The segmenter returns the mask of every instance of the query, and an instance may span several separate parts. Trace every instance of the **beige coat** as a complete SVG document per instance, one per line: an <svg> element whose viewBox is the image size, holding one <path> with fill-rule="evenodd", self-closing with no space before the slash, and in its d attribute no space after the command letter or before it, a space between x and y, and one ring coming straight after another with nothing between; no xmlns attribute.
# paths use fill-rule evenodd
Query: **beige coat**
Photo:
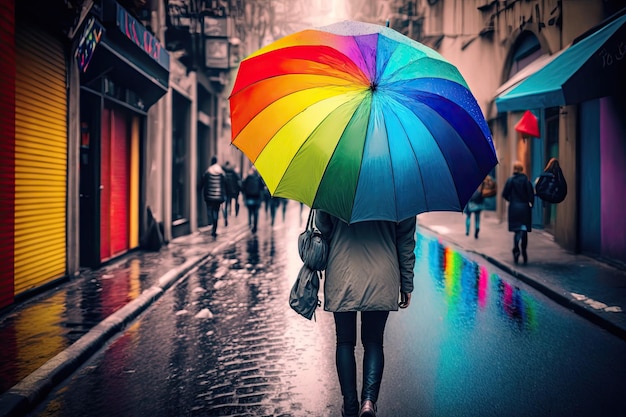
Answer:
<svg viewBox="0 0 626 417"><path fill-rule="evenodd" d="M399 292L412 292L415 260L415 243L416 221L415 217L397 223L386 221L370 221L348 224L325 212L316 210L316 226L329 241L329 255L324 284L324 310L334 312L357 311L398 311Z"/></svg>

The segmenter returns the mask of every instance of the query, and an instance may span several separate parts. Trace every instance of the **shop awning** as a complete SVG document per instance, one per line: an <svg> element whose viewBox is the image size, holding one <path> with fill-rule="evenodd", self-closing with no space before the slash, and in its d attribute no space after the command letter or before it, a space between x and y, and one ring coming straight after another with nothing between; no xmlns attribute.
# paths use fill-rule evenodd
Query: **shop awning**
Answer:
<svg viewBox="0 0 626 417"><path fill-rule="evenodd" d="M495 93L494 100L510 91L530 76L544 67L558 56L560 52L556 53L551 55L549 54L545 54L539 57L516 73L500 86Z"/></svg>
<svg viewBox="0 0 626 417"><path fill-rule="evenodd" d="M587 37L563 50L559 55L513 88L503 92L494 100L499 112L515 111L538 108L545 108L577 103L609 95L616 90L616 87L623 84L623 75L626 70L626 44L623 40L626 36L626 15L622 15Z"/></svg>

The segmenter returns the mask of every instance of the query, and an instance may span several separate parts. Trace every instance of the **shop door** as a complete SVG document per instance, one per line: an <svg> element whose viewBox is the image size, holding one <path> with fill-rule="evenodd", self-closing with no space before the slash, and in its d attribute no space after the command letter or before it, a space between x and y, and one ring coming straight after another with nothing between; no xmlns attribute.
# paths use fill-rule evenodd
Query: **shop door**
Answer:
<svg viewBox="0 0 626 417"><path fill-rule="evenodd" d="M101 215L100 224L101 228L100 249L100 256L103 261L122 254L128 250L129 246L130 164L130 155L129 151L130 143L128 121L127 115L121 110L104 108L102 119L101 176Z"/></svg>

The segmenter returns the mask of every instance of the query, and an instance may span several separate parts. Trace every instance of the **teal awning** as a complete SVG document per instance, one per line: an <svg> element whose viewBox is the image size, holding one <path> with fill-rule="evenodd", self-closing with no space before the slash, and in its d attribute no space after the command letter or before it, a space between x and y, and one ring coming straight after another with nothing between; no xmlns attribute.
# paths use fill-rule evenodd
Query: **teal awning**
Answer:
<svg viewBox="0 0 626 417"><path fill-rule="evenodd" d="M517 111L539 108L545 108L577 103L609 95L616 92L616 88L624 85L624 74L626 70L626 24L626 15L622 15L596 32L563 50L557 57L513 88L497 97L495 101L498 112Z"/></svg>

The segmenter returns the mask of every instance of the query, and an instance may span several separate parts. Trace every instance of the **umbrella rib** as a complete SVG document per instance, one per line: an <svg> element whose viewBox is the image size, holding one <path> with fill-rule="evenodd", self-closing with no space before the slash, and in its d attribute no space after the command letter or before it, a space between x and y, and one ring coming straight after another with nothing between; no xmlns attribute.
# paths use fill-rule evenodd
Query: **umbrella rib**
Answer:
<svg viewBox="0 0 626 417"><path fill-rule="evenodd" d="M350 118L350 119L345 125L337 143L330 156L328 160L330 162L334 157L340 142L347 129L350 125L356 114L356 110ZM320 184L321 184L327 173L330 163L327 163L320 178ZM355 196L357 191L359 177L360 179L361 164L359 164L356 183L356 185L354 190ZM354 207L352 207L350 213L350 218L345 220L346 223L350 224ZM311 208L314 208L317 197L317 193L311 205ZM360 160L363 160L363 156L365 149L364 145L361 151L361 156ZM366 126L368 125L371 117L371 112L369 112ZM312 134L318 129L316 128ZM309 137L305 142L309 140L310 136Z"/></svg>
<svg viewBox="0 0 626 417"><path fill-rule="evenodd" d="M415 149L411 145L411 150L412 152L418 168L420 181L422 182L422 188L425 194L426 189L423 175L421 175L421 165L419 159L415 153ZM395 111L394 106L390 106L390 111L395 115L398 120L403 120ZM405 133L406 137L409 138L408 132L403 123L399 123ZM393 100L400 106L410 111L412 110L410 109L400 102ZM428 205L428 201L424 196L424 201L426 205L427 211L429 211ZM399 213L396 213L397 217L399 216ZM393 170L392 173L393 176ZM394 184L395 187L395 181Z"/></svg>

